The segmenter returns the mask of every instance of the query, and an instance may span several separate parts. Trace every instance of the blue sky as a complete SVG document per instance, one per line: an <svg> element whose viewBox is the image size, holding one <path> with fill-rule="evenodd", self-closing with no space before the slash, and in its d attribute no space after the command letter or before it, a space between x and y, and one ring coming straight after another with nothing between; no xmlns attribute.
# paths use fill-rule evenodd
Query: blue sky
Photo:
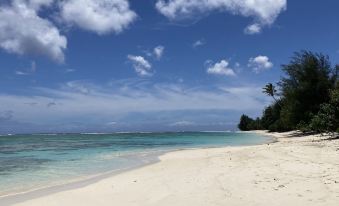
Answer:
<svg viewBox="0 0 339 206"><path fill-rule="evenodd" d="M261 114L263 109L271 100L261 93L261 88L268 82L277 82L281 76L280 65L288 62L294 52L304 49L328 54L334 64L338 62L339 50L338 0L318 1L301 0L297 1L277 0L189 0L143 0L8 0L0 2L0 60L1 64L0 99L0 133L45 132L82 132L145 131L219 130L235 129L240 115L246 113L255 117Z"/></svg>

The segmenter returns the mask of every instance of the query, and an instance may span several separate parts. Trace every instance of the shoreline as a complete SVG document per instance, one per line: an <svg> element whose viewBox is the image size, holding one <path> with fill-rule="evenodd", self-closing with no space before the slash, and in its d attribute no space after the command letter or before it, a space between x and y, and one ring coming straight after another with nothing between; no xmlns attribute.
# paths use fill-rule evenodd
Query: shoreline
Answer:
<svg viewBox="0 0 339 206"><path fill-rule="evenodd" d="M226 148L233 147L231 148L256 146L265 144L269 144L277 142L277 138L271 135L265 133L261 133L257 131L251 131L242 133L249 133L261 135L269 137L267 141L257 144L251 144L235 146L227 146L229 145L221 146L192 147L190 148L182 148L166 150L162 150L150 152L145 152L143 156L145 158L141 158L137 165L131 165L130 167L112 170L83 177L83 178L80 177L71 181L32 189L20 192L13 193L0 196L0 204L4 206L10 205L45 196L60 192L69 190L76 189L90 185L107 178L115 176L125 172L131 171L161 162L160 157L169 153L176 152L194 150Z"/></svg>
<svg viewBox="0 0 339 206"><path fill-rule="evenodd" d="M154 153L144 155L149 157L140 160L139 164L133 165L127 168L123 168L109 171L88 176L74 180L69 182L43 187L21 192L0 196L0 205L3 206L11 205L17 203L36 198L52 194L59 192L64 191L75 189L87 186L95 183L99 181L119 174L137 169L142 167L160 162L159 156L173 151L159 151Z"/></svg>
<svg viewBox="0 0 339 206"><path fill-rule="evenodd" d="M175 173L183 168L180 167L175 169L176 163L171 160L178 158L185 165L190 163L189 160L197 158L199 159L198 163L205 161L210 158L213 160L220 156L223 156L232 153L234 157L229 159L225 157L224 161L229 161L230 164L237 164L237 162L233 162L232 158L240 158L241 155L249 156L258 151L265 152L265 149L270 149L274 147L280 147L282 143L285 146L289 146L285 144L297 144L304 141L309 145L315 139L319 140L319 137L313 136L290 138L290 134L284 134L266 133L262 131L254 131L255 133L272 137L276 140L273 145L272 142L249 146L233 146L218 148L206 148L184 149L166 152L156 157L154 162L150 162L146 165L141 165L138 167L130 168L126 170L119 171L115 173L111 172L104 177L103 176L96 178L96 180L85 183L82 185L76 185L79 187L66 187L47 192L35 196L30 193L25 195L21 195L21 199L14 195L12 198L5 198L7 202L0 199L1 205L12 205L18 203L18 205L45 205L47 200L51 201L52 200L62 203L61 205L75 205L79 204L88 205L95 205L88 202L83 202L79 199L68 199L69 195L73 193L77 193L85 198L88 195L95 197L93 201L96 199L102 199L102 195L107 193L109 188L106 184L114 184L111 182L119 182L127 180L121 177L129 176L128 181L131 177L137 179L135 176L142 171L143 171L139 178L144 178L152 173L151 168L155 168L162 167L170 170L174 168ZM125 202L119 198L121 196L116 196L116 199L106 199L105 203L98 205L109 205L113 200L120 199L117 202L121 205L132 205ZM154 187L163 190L162 185L157 185L157 181L142 186L141 193L144 193L145 188ZM127 189L120 192L122 196L126 195L129 197L134 195L139 197L139 194ZM157 173L156 178L160 181L164 181L161 173ZM197 170L192 170L191 172L181 177L184 178L190 178L186 175L191 175ZM152 194L152 192L143 195L151 195L152 197L157 199L158 194ZM167 173L163 176L173 176L172 173ZM246 169L247 165L240 165L242 169ZM339 183L338 186L338 191L335 190L339 199ZM216 156L208 156L209 153L215 153ZM313 143L317 148L320 143ZM171 184L171 181L165 181L166 184ZM146 202L139 205L149 205ZM338 165L334 169L339 170ZM226 172L221 174L224 175L229 174ZM228 175L236 175L236 173L232 173ZM217 169L222 170L225 166ZM218 165L220 161L215 160ZM93 191L94 188L100 191ZM88 193L88 189L93 192ZM132 181L133 186L136 182ZM260 160L257 164L261 164ZM195 165L191 165L192 169ZM194 168L198 170L202 168ZM208 205L215 205L213 204L205 204ZM276 150L280 153L282 151ZM198 193L202 191L195 191ZM204 156L205 153L208 157ZM55 205L53 204L46 204L49 205ZM180 187L182 185L176 185ZM218 200L221 202L224 200Z"/></svg>

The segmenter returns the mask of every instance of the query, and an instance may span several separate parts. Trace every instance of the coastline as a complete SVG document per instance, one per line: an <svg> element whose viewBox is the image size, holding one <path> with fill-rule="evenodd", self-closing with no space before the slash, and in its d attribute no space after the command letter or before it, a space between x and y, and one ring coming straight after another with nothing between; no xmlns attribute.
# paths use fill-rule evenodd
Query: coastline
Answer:
<svg viewBox="0 0 339 206"><path fill-rule="evenodd" d="M288 156L290 161L300 162L301 160L289 154L284 150L297 150L301 153L305 148L307 154L314 155L314 150L327 148L327 152L333 154L328 159L339 158L336 148L339 148L338 140L332 142L332 146L326 142L314 142L323 138L316 136L290 138L291 133L277 134L273 133L268 134L262 131L256 131L257 134L274 136L278 142L252 146L244 146L180 150L159 155L158 161L151 162L145 166L144 165L124 171L120 171L116 174L109 174L92 182L88 182L80 187L62 188L48 193L35 196L31 194L23 199L7 198L7 202L0 199L1 205L12 205L16 203L26 206L36 205L110 205L114 203L120 205L172 205L185 205L189 204L202 205L215 205L227 203L234 205L246 203L252 205L261 205L255 199L251 199L250 193L256 193L256 190L246 193L250 189L259 189L253 186L263 185L274 188L266 201L271 200L273 205L282 205L289 202L288 198L281 202L274 201L275 193L287 189L286 181L293 179L293 175L288 178L274 177L281 176L279 172L275 174L269 172L278 165L285 164L283 153ZM326 205L334 205L339 199L339 175L339 168L338 164L332 163L326 166L333 172L327 177L334 177L333 198L327 198ZM326 164L322 161L312 163L315 159L309 162L317 167ZM290 200L296 201L303 198L297 196ZM239 198L234 198L245 192L245 197ZM267 160L273 153L276 158ZM295 174L297 178L305 174ZM244 181L237 182L237 180L247 180L247 185ZM300 165L296 164L288 169L292 168ZM261 178L261 173L267 174ZM306 196L301 191L299 195ZM275 184L283 182L286 182L279 185ZM325 184L328 188L331 184ZM262 178L268 180L263 182ZM300 203L311 203L308 201Z"/></svg>
<svg viewBox="0 0 339 206"><path fill-rule="evenodd" d="M132 165L128 167L104 172L93 175L87 176L62 183L34 189L26 191L14 193L6 195L0 196L0 205L2 206L11 205L33 199L60 192L79 188L87 186L95 183L99 181L113 176L122 173L137 169L142 167L160 162L159 156L160 156L169 152L174 152L172 151L158 151L144 155L144 158L139 161L138 164Z"/></svg>
<svg viewBox="0 0 339 206"><path fill-rule="evenodd" d="M265 141L258 143L249 143L241 145L222 145L190 147L171 149L159 150L140 152L133 154L125 155L125 157L130 156L129 158L137 158L136 164L132 164L124 168L122 168L94 173L92 175L88 175L72 179L65 180L56 183L21 191L20 190L9 193L0 194L0 205L11 205L15 203L22 202L28 200L37 198L55 193L62 191L80 188L89 185L118 174L137 169L152 164L154 164L160 161L159 157L168 153L180 151L191 150L208 149L230 147L234 147L253 146L276 142L275 138L269 135L263 135L256 132L247 132L253 134L258 134L261 136L268 136ZM210 132L215 133L214 131L202 131L210 134ZM222 133L228 131L219 131ZM248 133L246 132L239 132L242 133Z"/></svg>

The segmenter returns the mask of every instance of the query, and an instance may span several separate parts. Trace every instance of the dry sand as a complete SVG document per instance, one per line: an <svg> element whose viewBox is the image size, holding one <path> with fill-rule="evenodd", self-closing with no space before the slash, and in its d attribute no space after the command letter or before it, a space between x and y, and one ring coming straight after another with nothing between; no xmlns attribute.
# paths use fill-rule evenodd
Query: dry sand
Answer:
<svg viewBox="0 0 339 206"><path fill-rule="evenodd" d="M328 141L318 136L296 137L291 138L291 132L283 134L274 134L278 139L277 143L254 146L188 150L173 152L160 156L160 162L103 179L95 183L83 187L58 192L16 204L22 206L110 206L114 205L121 206L144 206L148 205L175 206L190 206L243 205L247 206L260 205L267 205L271 206L278 205L314 205L339 206L339 140Z"/></svg>

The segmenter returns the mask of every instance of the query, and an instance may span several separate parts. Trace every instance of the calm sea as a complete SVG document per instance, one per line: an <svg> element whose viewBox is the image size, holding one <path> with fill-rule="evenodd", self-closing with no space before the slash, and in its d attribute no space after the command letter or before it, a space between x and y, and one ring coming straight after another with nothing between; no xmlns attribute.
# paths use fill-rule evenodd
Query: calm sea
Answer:
<svg viewBox="0 0 339 206"><path fill-rule="evenodd" d="M93 134L65 134L0 136L0 196L37 189L90 177L95 174L101 174L109 171L118 170L134 167L149 162L149 158L164 152L180 149L193 148L250 145L259 144L271 141L271 138L249 133L215 132L183 132L179 133L139 133Z"/></svg>

